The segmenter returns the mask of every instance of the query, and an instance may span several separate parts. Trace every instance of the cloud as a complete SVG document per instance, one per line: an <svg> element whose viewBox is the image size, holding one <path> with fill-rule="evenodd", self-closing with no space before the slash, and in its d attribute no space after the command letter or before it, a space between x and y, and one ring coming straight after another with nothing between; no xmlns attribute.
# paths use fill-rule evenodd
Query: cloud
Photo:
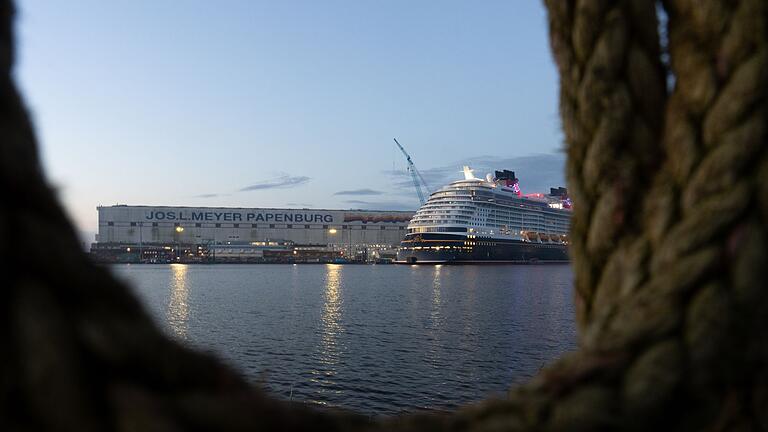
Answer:
<svg viewBox="0 0 768 432"><path fill-rule="evenodd" d="M382 195L383 192L366 188L362 189L350 190L339 191L333 194L336 195L352 195L356 196L369 195Z"/></svg>
<svg viewBox="0 0 768 432"><path fill-rule="evenodd" d="M475 176L481 178L487 173L492 173L496 170L508 169L515 172L520 181L521 188L524 193L535 192L548 192L550 187L565 186L564 171L566 157L562 154L536 154L518 157L476 156L441 167L432 168L420 171L432 192L449 183L463 178L461 171L463 165L469 165L474 171ZM400 195L409 196L416 196L410 175L407 171L385 171L393 180L393 185Z"/></svg>
<svg viewBox="0 0 768 432"><path fill-rule="evenodd" d="M262 181L239 189L240 192L260 190L284 188L293 188L307 183L311 178L304 176L292 176L285 174L274 179Z"/></svg>
<svg viewBox="0 0 768 432"><path fill-rule="evenodd" d="M292 176L282 173L277 173L275 178L255 183L238 189L238 192L244 192L258 190L286 188L293 188L305 184L311 179L305 176ZM193 198L201 198L203 199L230 196L230 193L205 193L203 194L194 195ZM289 203L288 206L296 206L311 207L311 204L297 203Z"/></svg>
<svg viewBox="0 0 768 432"><path fill-rule="evenodd" d="M314 205L309 203L300 203L290 202L285 204L285 205L291 207L306 207L304 208L314 207Z"/></svg>

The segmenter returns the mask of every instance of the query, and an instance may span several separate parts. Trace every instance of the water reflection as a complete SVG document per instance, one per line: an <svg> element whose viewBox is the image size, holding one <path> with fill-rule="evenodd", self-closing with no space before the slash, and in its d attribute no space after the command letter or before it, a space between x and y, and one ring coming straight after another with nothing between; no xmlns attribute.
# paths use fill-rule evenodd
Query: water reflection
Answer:
<svg viewBox="0 0 768 432"><path fill-rule="evenodd" d="M341 283L341 278L342 266L330 264L326 266L324 302L321 318L322 327L320 360L324 365L331 366L338 363L339 351L338 337L344 330L341 322L342 314Z"/></svg>
<svg viewBox="0 0 768 432"><path fill-rule="evenodd" d="M188 265L182 264L171 264L171 278L169 286L170 290L170 294L166 312L166 322L173 333L181 339L186 339L187 335L189 314L188 293L189 294L187 277Z"/></svg>
<svg viewBox="0 0 768 432"><path fill-rule="evenodd" d="M287 399L348 408L374 415L391 415L420 407L447 409L505 391L509 384L532 376L544 363L575 347L572 275L569 266L383 266L269 265L165 266L117 266L113 267L135 283L138 294L174 337L178 334L196 346L206 347L221 354L253 381L265 381L262 371L268 368L267 388Z"/></svg>
<svg viewBox="0 0 768 432"><path fill-rule="evenodd" d="M440 327L441 321L441 273L442 265L436 265L434 269L434 274L432 288L432 305L430 313L430 318L432 329L436 329Z"/></svg>
<svg viewBox="0 0 768 432"><path fill-rule="evenodd" d="M430 339L429 347L425 354L428 363L434 367L440 367L444 348L441 336L441 331L443 326L442 311L443 307L442 302L441 276L442 266L437 264L434 268L431 295L431 304L429 318L429 324L426 329L429 333Z"/></svg>

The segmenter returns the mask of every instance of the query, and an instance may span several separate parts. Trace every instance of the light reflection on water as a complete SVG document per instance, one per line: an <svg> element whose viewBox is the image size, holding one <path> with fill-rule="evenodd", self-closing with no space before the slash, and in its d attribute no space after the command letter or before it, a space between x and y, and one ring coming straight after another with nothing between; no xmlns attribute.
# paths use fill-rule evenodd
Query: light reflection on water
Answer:
<svg viewBox="0 0 768 432"><path fill-rule="evenodd" d="M520 382L537 372L542 365L576 346L571 269L567 266L393 266L327 265L135 265L111 267L122 277L131 282L150 311L169 334L195 346L215 352L278 397L317 404L342 407L370 414L394 414L422 408L447 409L505 392L512 382Z"/></svg>
<svg viewBox="0 0 768 432"><path fill-rule="evenodd" d="M320 362L327 367L326 375L336 375L336 370L335 366L338 362L340 350L339 342L339 338L344 331L342 322L341 271L342 266L337 264L326 264L326 268L324 296L324 303L321 317L322 329L320 355Z"/></svg>
<svg viewBox="0 0 768 432"><path fill-rule="evenodd" d="M440 326L441 317L440 313L441 309L441 293L440 289L441 285L440 273L443 265L436 265L434 268L434 274L432 286L432 300L431 319L432 327L436 328Z"/></svg>
<svg viewBox="0 0 768 432"><path fill-rule="evenodd" d="M437 365L441 364L442 359L440 347L442 344L440 340L441 336L440 329L442 325L441 276L442 265L435 265L431 293L432 294L429 325L427 328L432 339L425 359L432 364Z"/></svg>
<svg viewBox="0 0 768 432"><path fill-rule="evenodd" d="M184 264L171 264L171 279L169 285L170 294L168 298L168 303L166 311L166 320L168 325L174 334L183 340L187 338L189 314L189 306L188 302L189 290L187 284L187 277L188 265Z"/></svg>

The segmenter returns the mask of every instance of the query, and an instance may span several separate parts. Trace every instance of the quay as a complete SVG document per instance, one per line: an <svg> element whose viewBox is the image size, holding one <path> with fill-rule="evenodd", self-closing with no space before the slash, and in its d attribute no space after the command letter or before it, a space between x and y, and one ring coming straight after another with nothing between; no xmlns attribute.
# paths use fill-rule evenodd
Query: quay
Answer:
<svg viewBox="0 0 768 432"><path fill-rule="evenodd" d="M390 245L355 245L348 247L333 245L301 245L290 242L260 241L261 242L214 244L155 244L149 245L106 243L96 243L92 245L89 255L96 263L170 264L168 263L203 264L227 264L238 263L242 264L275 263L285 264L304 263L357 263L362 264L371 263L386 264L394 262L396 255L396 249Z"/></svg>

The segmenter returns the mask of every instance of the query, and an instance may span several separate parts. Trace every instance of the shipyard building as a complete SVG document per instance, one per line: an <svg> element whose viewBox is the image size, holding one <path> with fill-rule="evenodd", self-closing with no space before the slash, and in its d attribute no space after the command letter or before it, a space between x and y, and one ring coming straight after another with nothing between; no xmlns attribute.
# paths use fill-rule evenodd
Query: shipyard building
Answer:
<svg viewBox="0 0 768 432"><path fill-rule="evenodd" d="M414 213L401 211L247 208L141 206L116 205L98 207L98 230L92 252L104 254L111 249L143 254L138 258L146 259L146 253L172 249L177 255L185 255L179 248L192 253L205 250L207 254L218 252L220 258L233 250L248 254L283 248L292 254L326 250L349 256L359 249L384 250L396 247L404 237L407 225Z"/></svg>

